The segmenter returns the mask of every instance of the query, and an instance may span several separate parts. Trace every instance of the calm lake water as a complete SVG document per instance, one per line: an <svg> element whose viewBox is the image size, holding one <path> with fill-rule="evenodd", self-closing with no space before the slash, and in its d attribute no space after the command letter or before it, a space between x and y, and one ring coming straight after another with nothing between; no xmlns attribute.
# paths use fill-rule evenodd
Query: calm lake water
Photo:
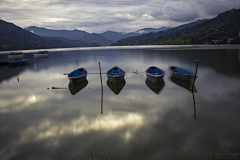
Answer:
<svg viewBox="0 0 240 160"><path fill-rule="evenodd" d="M171 159L210 159L214 156L224 159L240 159L240 123L240 50L234 49L177 49L171 50L147 49L125 50L110 50L66 51L50 52L49 58L33 58L32 54L25 54L25 58L32 62L28 65L12 68L1 66L0 75L0 160L88 160L93 159L89 153L93 153L97 159L104 160L111 158L115 160L148 160ZM126 71L125 82L111 89L112 85L108 83L106 74L102 74L103 86L103 102L101 107L101 83L99 74L87 74L88 81L77 90L69 90L69 79L62 73L68 73L80 67L84 67L89 73L99 73L99 61L103 73L116 65ZM196 59L199 59L198 76L194 95L186 88L187 86L170 78L169 66L174 65L196 72ZM151 65L155 65L166 71L164 82L157 88L152 89L148 85L144 71ZM0 59L4 59L7 55L0 55ZM52 89L52 87L61 87L64 89ZM193 95L197 106L194 108ZM132 74L136 69L138 74Z"/></svg>

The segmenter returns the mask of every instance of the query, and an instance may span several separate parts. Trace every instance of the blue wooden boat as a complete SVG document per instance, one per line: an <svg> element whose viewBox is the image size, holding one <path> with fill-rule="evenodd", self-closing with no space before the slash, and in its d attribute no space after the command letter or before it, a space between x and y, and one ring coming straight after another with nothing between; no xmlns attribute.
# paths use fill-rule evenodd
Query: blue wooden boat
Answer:
<svg viewBox="0 0 240 160"><path fill-rule="evenodd" d="M27 59L21 59L17 60L8 60L8 63L7 64L11 66L16 65L22 65L27 63L30 61Z"/></svg>
<svg viewBox="0 0 240 160"><path fill-rule="evenodd" d="M7 65L8 64L8 60L6 59L2 59L4 60L0 60L0 65Z"/></svg>
<svg viewBox="0 0 240 160"><path fill-rule="evenodd" d="M120 68L116 66L112 68L107 72L107 74L108 80L114 83L120 83L123 79L124 81L125 72L126 71L124 71Z"/></svg>
<svg viewBox="0 0 240 160"><path fill-rule="evenodd" d="M165 73L164 71L159 68L155 66L150 66L145 72L147 76L147 79L152 82L156 84L161 82L163 80Z"/></svg>
<svg viewBox="0 0 240 160"><path fill-rule="evenodd" d="M172 71L172 76L176 78L184 81L188 81L192 83L193 79L194 81L195 74L192 72L182 68L174 66L170 66L170 70Z"/></svg>
<svg viewBox="0 0 240 160"><path fill-rule="evenodd" d="M70 81L70 83L75 84L79 83L85 80L86 80L87 75L87 71L82 67L80 68L79 68L75 70L68 74L68 77Z"/></svg>

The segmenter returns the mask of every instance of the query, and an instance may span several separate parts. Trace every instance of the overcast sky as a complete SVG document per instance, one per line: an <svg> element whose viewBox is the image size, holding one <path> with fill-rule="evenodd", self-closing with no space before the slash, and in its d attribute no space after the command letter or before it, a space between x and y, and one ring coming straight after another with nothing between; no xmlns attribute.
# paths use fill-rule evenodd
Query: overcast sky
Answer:
<svg viewBox="0 0 240 160"><path fill-rule="evenodd" d="M50 29L83 30L92 33L101 33L108 30L120 32L130 32L149 27L154 28L159 28L163 26L168 27L173 27L199 19L208 18L212 18L225 11L233 8L238 9L240 8L240 0L127 0L51 0L0 0L0 17L4 20L15 24L23 28L30 26L44 27Z"/></svg>

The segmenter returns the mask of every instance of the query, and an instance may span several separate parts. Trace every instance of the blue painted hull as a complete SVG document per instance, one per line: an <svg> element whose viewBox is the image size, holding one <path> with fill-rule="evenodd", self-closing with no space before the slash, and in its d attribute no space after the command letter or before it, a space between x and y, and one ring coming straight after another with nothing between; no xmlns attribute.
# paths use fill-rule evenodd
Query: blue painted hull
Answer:
<svg viewBox="0 0 240 160"><path fill-rule="evenodd" d="M1 60L0 63L0 65L7 65L8 64L8 60Z"/></svg>
<svg viewBox="0 0 240 160"><path fill-rule="evenodd" d="M21 65L25 64L29 62L29 60L23 59L21 60L12 60L14 61L10 60L8 61L8 65Z"/></svg>
<svg viewBox="0 0 240 160"><path fill-rule="evenodd" d="M178 79L183 81L187 81L192 82L195 76L196 75L192 72L182 68L174 66L171 66L170 69L172 72L172 76Z"/></svg>
<svg viewBox="0 0 240 160"><path fill-rule="evenodd" d="M152 66L148 68L145 72L148 80L156 84L157 84L163 81L165 73L164 71L159 68L155 66Z"/></svg>
<svg viewBox="0 0 240 160"><path fill-rule="evenodd" d="M86 80L87 75L87 71L83 68L78 68L80 69L77 69L68 74L68 77L70 81L70 83L75 84L80 83Z"/></svg>
<svg viewBox="0 0 240 160"><path fill-rule="evenodd" d="M120 68L116 66L112 68L107 72L107 73L108 80L111 82L117 84L115 83L119 83L124 80L125 72L126 71L124 71Z"/></svg>

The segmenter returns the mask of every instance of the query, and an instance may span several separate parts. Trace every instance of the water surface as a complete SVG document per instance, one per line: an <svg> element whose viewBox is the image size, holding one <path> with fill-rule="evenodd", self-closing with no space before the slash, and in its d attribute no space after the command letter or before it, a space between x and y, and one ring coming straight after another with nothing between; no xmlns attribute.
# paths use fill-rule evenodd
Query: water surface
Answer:
<svg viewBox="0 0 240 160"><path fill-rule="evenodd" d="M111 158L118 160L129 159L148 160L167 159L209 159L217 155L220 159L229 158L239 158L240 149L239 126L240 116L239 100L240 94L240 50L234 49L202 49L176 49L172 50L150 49L143 49L125 50L92 50L84 51L80 50L51 52L49 58L33 58L31 53L24 56L32 61L28 65L12 68L3 65L0 69L0 140L0 159L36 160L53 160L64 159L68 160L91 159L90 153L94 153L97 159L107 159ZM116 92L109 87L106 74L102 74L103 86L103 104L101 108L101 83L99 74L88 74L86 83L80 91L72 93L69 89L69 79L62 73L68 73L80 67L84 67L90 73L99 73L99 61L101 65L101 69L103 73L116 65L126 71L125 83L118 86ZM198 76L194 95L196 106L194 112L193 94L185 87L173 81L168 66L175 65L195 72L196 66L196 59L199 59ZM147 84L144 72L150 65L155 65L166 72L162 85L155 90L150 88ZM221 154L226 151L231 152L232 156ZM52 89L52 87L61 87L64 89ZM7 55L0 55L1 60ZM132 74L137 70L139 74Z"/></svg>

